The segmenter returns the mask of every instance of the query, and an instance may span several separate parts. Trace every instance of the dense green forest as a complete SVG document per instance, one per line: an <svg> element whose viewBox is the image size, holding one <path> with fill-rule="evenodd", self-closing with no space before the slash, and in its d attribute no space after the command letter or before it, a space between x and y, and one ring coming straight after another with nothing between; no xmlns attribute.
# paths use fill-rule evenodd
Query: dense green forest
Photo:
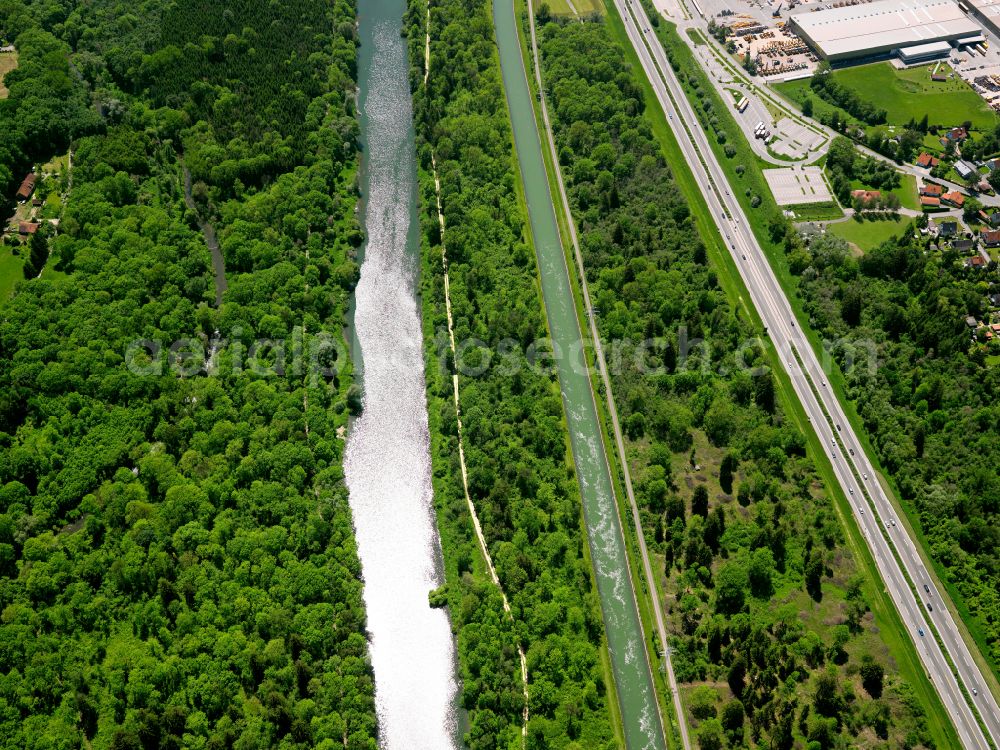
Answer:
<svg viewBox="0 0 1000 750"><path fill-rule="evenodd" d="M751 325L732 308L646 117L638 79L603 22L547 23L541 28L543 66L559 153L580 235L585 266L602 337L611 342L640 342L661 337L637 358L626 346L612 368L612 381L625 432L647 540L661 564L673 639L673 661L699 747L844 748L860 741L872 746L911 747L932 745L921 704L897 672L878 627L865 603L868 582L845 542L840 519L806 454L806 438L782 413L774 378L766 367Z"/></svg>
<svg viewBox="0 0 1000 750"><path fill-rule="evenodd" d="M502 340L518 342L510 357L520 357L546 330L533 250L526 242L526 220L517 197L512 139L494 39L490 2L441 1L431 7L431 70L425 91L422 68L426 5L411 2L409 33L418 153L423 174L425 328L434 359L427 371L431 419L439 432L433 456L442 537L448 569L448 599L458 642L464 705L470 712L469 749L520 748L523 699L516 653L504 631L498 593L473 574L479 557L462 491L450 373L437 368L446 324L440 242L430 178L432 149L440 176L456 340L479 339L494 350ZM614 747L601 651L603 631L599 601L594 588L558 386L554 372L531 367L523 359L515 376L493 366L477 377L460 375L464 442L470 488L497 573L510 600L519 640L527 652L529 679L528 747L585 750ZM464 359L465 368L474 367L475 350Z"/></svg>
<svg viewBox="0 0 1000 750"><path fill-rule="evenodd" d="M25 4L4 0L2 33L17 43L22 63L8 78L12 98L0 103L0 160L16 174L74 144L73 184L43 278L22 283L0 312L0 746L12 748L345 748L375 750L376 725L359 570L342 472L338 428L346 423L350 366L322 352L339 339L347 298L357 276L352 251L360 235L354 215L353 7L348 3L296 5L294 22L250 23L279 13L275 4L69 2ZM183 202L182 158L203 182L195 191L203 213L214 221L227 263L228 293L215 309L212 262L194 214ZM177 38L197 39L205 54L189 55L170 97L150 97L148 81L170 74L159 63ZM294 365L299 350L319 357L324 371ZM259 336L288 343L254 353L251 342ZM251 35L270 58L265 62L244 43ZM160 342L163 348L131 345L140 338ZM256 89L229 85L243 75Z"/></svg>
<svg viewBox="0 0 1000 750"><path fill-rule="evenodd" d="M988 323L990 306L986 294L1000 292L1000 277L993 262L987 270L966 269L962 257L950 250L928 250L927 241L908 236L890 240L857 259L843 242L827 236L803 249L801 240L776 219L773 233L784 237L787 251L808 257L799 279L799 290L813 326L825 339L841 343L833 351L845 375L848 396L852 399L881 461L927 540L927 548L974 618L973 623L995 668L1000 659L1000 482L996 468L1000 455L1000 413L995 400L1000 387L995 345L976 339L965 322L967 315ZM857 345L872 341L877 348L878 366L873 373L866 366L848 367L848 359Z"/></svg>
<svg viewBox="0 0 1000 750"><path fill-rule="evenodd" d="M18 67L6 75L5 84L9 91L8 98L0 100L0 219L10 215L17 186L36 161L45 161L55 153L65 152L72 138L102 131L105 126L103 119L91 105L91 94L86 85L70 68L70 46L40 26L18 0L6 0L0 7L0 36L18 43Z"/></svg>

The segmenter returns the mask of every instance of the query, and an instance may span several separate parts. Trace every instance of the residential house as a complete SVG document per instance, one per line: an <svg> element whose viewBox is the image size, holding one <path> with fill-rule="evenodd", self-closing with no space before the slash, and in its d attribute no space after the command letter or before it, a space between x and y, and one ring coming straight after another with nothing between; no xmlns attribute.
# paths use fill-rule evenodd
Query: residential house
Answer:
<svg viewBox="0 0 1000 750"><path fill-rule="evenodd" d="M977 169L971 164L963 160L955 161L954 168L963 180L967 180L971 177L978 174Z"/></svg>
<svg viewBox="0 0 1000 750"><path fill-rule="evenodd" d="M26 221L20 221L18 225L18 231L20 235L32 235L36 233L39 228L40 224L38 223Z"/></svg>
<svg viewBox="0 0 1000 750"><path fill-rule="evenodd" d="M942 202L949 204L957 208L962 208L965 201L965 196L956 191L943 194L941 197Z"/></svg>
<svg viewBox="0 0 1000 750"><path fill-rule="evenodd" d="M938 234L940 238L945 238L955 236L958 232L958 224L954 221L944 221L939 224Z"/></svg>
<svg viewBox="0 0 1000 750"><path fill-rule="evenodd" d="M920 195L940 198L944 192L944 188L940 185L930 183L926 183L920 186Z"/></svg>
<svg viewBox="0 0 1000 750"><path fill-rule="evenodd" d="M965 320L966 324L970 329L974 329L978 328L979 324L975 317L970 315Z"/></svg>
<svg viewBox="0 0 1000 750"><path fill-rule="evenodd" d="M987 230L980 233L980 238L984 246L991 248L1000 246L1000 230Z"/></svg>
<svg viewBox="0 0 1000 750"><path fill-rule="evenodd" d="M925 196L921 196L920 201L923 208L939 208L941 203L940 199L935 197Z"/></svg>
<svg viewBox="0 0 1000 750"><path fill-rule="evenodd" d="M964 254L968 254L974 250L974 241L970 239L961 239L952 241L951 246L955 251Z"/></svg>
<svg viewBox="0 0 1000 750"><path fill-rule="evenodd" d="M1000 308L1000 293L992 293L988 295L988 299L991 306Z"/></svg>
<svg viewBox="0 0 1000 750"><path fill-rule="evenodd" d="M960 143L965 140L968 134L964 127L954 127L945 133L945 138L949 141L957 143Z"/></svg>
<svg viewBox="0 0 1000 750"><path fill-rule="evenodd" d="M965 259L964 265L969 268L982 269L986 267L986 262L982 256L977 253L977 254Z"/></svg>
<svg viewBox="0 0 1000 750"><path fill-rule="evenodd" d="M16 197L17 201L23 203L29 199L34 190L36 181L36 175L33 173L29 173L22 182L17 192Z"/></svg>
<svg viewBox="0 0 1000 750"><path fill-rule="evenodd" d="M931 169L939 165L939 159L925 152L917 158L916 164L921 167Z"/></svg>

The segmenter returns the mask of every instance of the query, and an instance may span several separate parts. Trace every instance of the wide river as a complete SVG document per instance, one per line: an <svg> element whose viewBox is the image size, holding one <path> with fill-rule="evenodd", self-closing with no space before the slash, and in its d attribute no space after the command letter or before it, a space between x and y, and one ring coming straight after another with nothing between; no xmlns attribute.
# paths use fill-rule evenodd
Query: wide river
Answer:
<svg viewBox="0 0 1000 750"><path fill-rule="evenodd" d="M401 33L404 0L361 0L359 10L360 48L358 62L360 125L362 137L362 211L366 235L360 279L354 298L352 353L364 392L364 410L348 430L345 469L362 570L382 750L448 750L456 747L456 655L447 613L428 606L428 592L443 583L433 504L420 313L417 293L419 233L417 222L415 148L406 45Z"/></svg>

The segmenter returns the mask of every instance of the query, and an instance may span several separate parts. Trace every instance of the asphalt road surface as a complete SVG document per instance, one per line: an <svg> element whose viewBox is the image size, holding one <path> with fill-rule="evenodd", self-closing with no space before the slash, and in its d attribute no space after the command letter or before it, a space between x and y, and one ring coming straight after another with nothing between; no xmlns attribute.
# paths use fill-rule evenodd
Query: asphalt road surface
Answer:
<svg viewBox="0 0 1000 750"><path fill-rule="evenodd" d="M991 746L971 709L975 706L996 746L1000 748L1000 708L986 685L971 654L904 527L895 523L895 511L839 402L827 383L826 376L810 345L795 323L794 315L706 139L701 125L687 100L642 7L634 0L614 0L628 35L699 185L772 341L843 488L882 575L887 590L896 605L927 672L953 722L964 748L987 750ZM956 669L957 679L933 632L939 633L942 643ZM972 702L967 701L958 680Z"/></svg>

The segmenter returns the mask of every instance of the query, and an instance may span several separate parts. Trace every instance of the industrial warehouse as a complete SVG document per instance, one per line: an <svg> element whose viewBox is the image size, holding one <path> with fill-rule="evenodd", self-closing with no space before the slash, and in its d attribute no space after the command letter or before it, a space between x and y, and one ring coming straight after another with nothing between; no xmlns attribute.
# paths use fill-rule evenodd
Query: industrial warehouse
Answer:
<svg viewBox="0 0 1000 750"><path fill-rule="evenodd" d="M981 21L986 28L994 34L1000 36L1000 0L962 0L961 6L965 9L972 15Z"/></svg>
<svg viewBox="0 0 1000 750"><path fill-rule="evenodd" d="M897 55L907 64L947 55L953 46L983 42L982 28L964 13L955 0L876 0L875 2L796 13L789 17L790 27L822 57L833 64L866 60Z"/></svg>

